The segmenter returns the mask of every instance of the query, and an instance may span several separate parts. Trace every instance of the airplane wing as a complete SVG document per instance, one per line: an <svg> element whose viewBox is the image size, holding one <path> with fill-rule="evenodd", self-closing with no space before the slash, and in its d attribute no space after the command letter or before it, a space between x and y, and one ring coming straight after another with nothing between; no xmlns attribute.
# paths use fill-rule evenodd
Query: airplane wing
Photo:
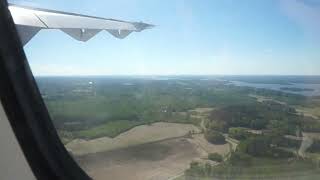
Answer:
<svg viewBox="0 0 320 180"><path fill-rule="evenodd" d="M27 44L41 29L58 29L64 32L69 35L73 38L77 40L85 42L103 30L107 31L115 37L122 39L126 37L133 32L137 32L154 27L153 25L140 22L131 22L112 19L103 18L71 13L42 9L19 6L10 4L8 8L16 25L19 35L23 45Z"/></svg>

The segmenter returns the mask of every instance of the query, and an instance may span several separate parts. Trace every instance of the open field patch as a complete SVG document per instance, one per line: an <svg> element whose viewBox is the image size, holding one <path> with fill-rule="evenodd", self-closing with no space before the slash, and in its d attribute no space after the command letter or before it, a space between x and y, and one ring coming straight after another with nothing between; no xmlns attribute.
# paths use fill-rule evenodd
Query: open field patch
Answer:
<svg viewBox="0 0 320 180"><path fill-rule="evenodd" d="M279 101L269 97L261 96L253 94L249 94L249 97L255 98L257 102L272 101L273 101L280 104L287 104L285 102Z"/></svg>
<svg viewBox="0 0 320 180"><path fill-rule="evenodd" d="M121 148L127 147L135 145L153 142L171 138L180 137L185 135L192 131L196 133L200 132L199 128L193 125L188 124L166 123L162 122L158 122L150 125L145 125L137 126L119 135L114 138L106 137L99 138L90 140L76 139L66 144L66 148L74 155L81 155L100 152Z"/></svg>
<svg viewBox="0 0 320 180"><path fill-rule="evenodd" d="M223 156L227 155L230 151L230 146L228 143L220 145L217 145L209 143L205 138L203 134L195 134L197 135L193 135L191 139L188 139L189 141L195 145L195 147L199 148L199 151L202 152L202 158L207 158L209 153L217 153Z"/></svg>
<svg viewBox="0 0 320 180"><path fill-rule="evenodd" d="M75 137L77 137L89 139L93 139L106 136L110 137L114 137L121 133L126 131L136 126L143 124L143 122L135 121L124 120L120 120L118 121L114 121L108 122L104 124L85 130L77 131L73 133L77 136Z"/></svg>
<svg viewBox="0 0 320 180"><path fill-rule="evenodd" d="M297 112L302 113L306 116L307 116L311 117L315 119L319 119L320 117L320 107L303 107L300 106L296 107Z"/></svg>
<svg viewBox="0 0 320 180"><path fill-rule="evenodd" d="M180 138L176 139L166 140L159 142L146 144L104 152L95 153L82 156L77 156L75 157L77 161L86 172L95 180L116 179L122 179L139 180L143 179L150 180L165 180L183 173L189 166L189 165L195 158L199 158L201 154L196 147L185 138Z"/></svg>
<svg viewBox="0 0 320 180"><path fill-rule="evenodd" d="M234 165L223 163L219 165L215 166L207 167L209 174L205 175L201 174L199 177L196 173L185 175L179 178L179 180L194 179L203 179L207 180L212 179L232 179L236 180L259 179L268 180L279 179L310 180L319 179L320 175L320 171L315 165L311 163L307 160L291 159L292 160L284 159L252 158L249 165Z"/></svg>

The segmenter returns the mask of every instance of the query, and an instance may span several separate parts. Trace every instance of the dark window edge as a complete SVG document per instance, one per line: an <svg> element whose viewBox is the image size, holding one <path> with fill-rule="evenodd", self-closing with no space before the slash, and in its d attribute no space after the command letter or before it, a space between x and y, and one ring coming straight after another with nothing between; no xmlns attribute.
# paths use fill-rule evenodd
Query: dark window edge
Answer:
<svg viewBox="0 0 320 180"><path fill-rule="evenodd" d="M9 12L7 7L8 3L4 0L0 0L0 89L0 94L1 102L8 118L15 135L24 154L34 174L37 179L68 179L85 180L90 178L78 165L69 154L61 142L48 113L47 109L41 96L37 86L15 28L15 25Z"/></svg>

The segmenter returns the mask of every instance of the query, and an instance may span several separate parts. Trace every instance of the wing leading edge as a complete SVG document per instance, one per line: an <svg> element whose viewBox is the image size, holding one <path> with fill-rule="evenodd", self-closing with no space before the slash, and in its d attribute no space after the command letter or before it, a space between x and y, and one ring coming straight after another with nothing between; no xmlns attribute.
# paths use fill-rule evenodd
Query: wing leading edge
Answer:
<svg viewBox="0 0 320 180"><path fill-rule="evenodd" d="M27 44L41 29L59 29L73 38L80 41L86 42L94 36L103 30L107 31L115 37L121 39L126 37L133 32L137 32L154 27L153 25L140 22L132 22L89 16L84 15L50 10L33 8L14 5L9 5L9 9L16 26L23 45Z"/></svg>

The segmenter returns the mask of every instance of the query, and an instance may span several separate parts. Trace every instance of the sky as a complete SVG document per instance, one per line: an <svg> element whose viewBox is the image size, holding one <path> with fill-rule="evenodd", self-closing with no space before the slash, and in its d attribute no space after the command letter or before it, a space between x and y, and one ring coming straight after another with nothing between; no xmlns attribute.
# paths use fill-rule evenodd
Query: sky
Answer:
<svg viewBox="0 0 320 180"><path fill-rule="evenodd" d="M141 21L157 25L152 29L130 34L126 39L116 39L105 31L100 33L85 43L77 41L58 30L42 30L24 47L30 66L35 76L104 75L320 75L320 1L316 0L197 0L89 0L8 0L11 3L109 18L132 21Z"/></svg>

